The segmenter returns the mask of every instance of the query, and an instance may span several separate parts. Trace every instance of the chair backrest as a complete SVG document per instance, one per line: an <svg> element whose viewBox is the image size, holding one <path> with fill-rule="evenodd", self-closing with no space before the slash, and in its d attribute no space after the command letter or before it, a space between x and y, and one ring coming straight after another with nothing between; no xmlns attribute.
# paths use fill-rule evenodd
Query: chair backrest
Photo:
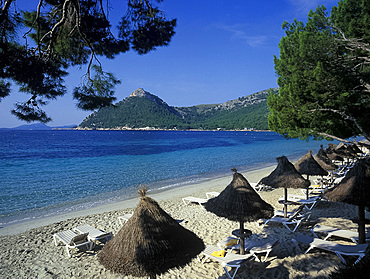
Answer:
<svg viewBox="0 0 370 279"><path fill-rule="evenodd" d="M344 178L346 176L341 176L343 177L339 177L334 180L333 184L335 184L335 185L340 183Z"/></svg>
<svg viewBox="0 0 370 279"><path fill-rule="evenodd" d="M306 211L301 217L301 221L308 221L310 219L311 215L311 211Z"/></svg>
<svg viewBox="0 0 370 279"><path fill-rule="evenodd" d="M289 217L289 221L296 219L300 213L301 213L305 206L304 204L303 204L299 206L293 214Z"/></svg>
<svg viewBox="0 0 370 279"><path fill-rule="evenodd" d="M87 240L88 233L83 233L85 234L80 234L72 238L71 243L70 241L70 245L77 245L81 244L88 241Z"/></svg>

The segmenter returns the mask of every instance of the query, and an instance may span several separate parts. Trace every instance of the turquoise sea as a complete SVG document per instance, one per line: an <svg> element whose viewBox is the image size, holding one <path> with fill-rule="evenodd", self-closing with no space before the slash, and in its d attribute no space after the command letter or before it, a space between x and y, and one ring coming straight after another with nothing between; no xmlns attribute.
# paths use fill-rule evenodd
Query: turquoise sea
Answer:
<svg viewBox="0 0 370 279"><path fill-rule="evenodd" d="M135 197L139 186L144 185L151 191L161 190L172 187L181 187L187 184L225 175L231 175L230 169L234 167L241 171L249 170L277 164L275 158L284 155L293 162L312 149L315 154L319 149L321 144L327 145L326 141L303 141L296 139L285 139L274 132L212 131L83 131L73 130L27 131L4 130L0 132L0 226L25 220L59 214Z"/></svg>

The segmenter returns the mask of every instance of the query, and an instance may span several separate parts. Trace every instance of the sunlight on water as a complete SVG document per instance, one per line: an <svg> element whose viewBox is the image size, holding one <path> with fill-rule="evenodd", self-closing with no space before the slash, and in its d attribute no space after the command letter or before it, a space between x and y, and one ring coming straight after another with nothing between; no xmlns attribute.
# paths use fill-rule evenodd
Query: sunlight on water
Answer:
<svg viewBox="0 0 370 279"><path fill-rule="evenodd" d="M276 157L284 155L291 160L297 159L312 149L315 154L323 142L291 140L287 140L274 133L267 132L197 132L143 131L0 131L0 224L51 214L59 213L99 204L109 201L116 201L135 196L139 185L144 184L151 190L177 187L215 176L229 174L233 166L243 171L266 165L274 165Z"/></svg>

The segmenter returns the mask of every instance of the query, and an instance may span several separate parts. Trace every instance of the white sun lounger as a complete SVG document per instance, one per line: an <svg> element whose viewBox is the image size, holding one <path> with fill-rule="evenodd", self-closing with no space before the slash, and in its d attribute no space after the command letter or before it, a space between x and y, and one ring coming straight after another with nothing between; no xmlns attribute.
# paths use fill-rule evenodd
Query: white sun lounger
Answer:
<svg viewBox="0 0 370 279"><path fill-rule="evenodd" d="M77 227L73 229L75 231L82 234L83 233L88 233L88 240L93 241L91 242L96 243L97 241L101 242L110 240L112 237L112 232L110 232L108 233L91 226L91 225L86 224Z"/></svg>
<svg viewBox="0 0 370 279"><path fill-rule="evenodd" d="M288 218L292 217L293 215L299 217L301 217L303 213L304 212L302 212L305 206L303 205L299 205L298 207L291 211L288 211L287 214ZM274 212L274 216L272 217L284 217L284 210L279 210L275 209Z"/></svg>
<svg viewBox="0 0 370 279"><path fill-rule="evenodd" d="M255 183L250 183L251 187L257 192L262 191L268 191L272 189L271 187L266 185Z"/></svg>
<svg viewBox="0 0 370 279"><path fill-rule="evenodd" d="M87 239L88 233L80 234L78 234L71 230L68 230L57 233L56 232L53 236L54 244L57 246L61 241L66 247L66 249L68 257L72 257L68 249L79 248L83 246L86 246L87 250L91 250L92 248L92 242Z"/></svg>
<svg viewBox="0 0 370 279"><path fill-rule="evenodd" d="M221 193L217 192L207 192L206 195L207 199L214 197L216 197Z"/></svg>
<svg viewBox="0 0 370 279"><path fill-rule="evenodd" d="M275 247L279 240L275 239L273 240L250 241L246 241L245 245L245 249L254 255L257 260L260 261L265 262L273 248ZM265 254L265 255L263 259L259 260L258 255L260 254Z"/></svg>
<svg viewBox="0 0 370 279"><path fill-rule="evenodd" d="M297 230L301 223L303 219L302 218L294 219L287 218L281 217L273 217L270 219L266 220L264 224L262 225L264 226L271 222L272 223L279 223L281 224L290 231L293 232L294 232ZM290 227L292 224L292 228Z"/></svg>
<svg viewBox="0 0 370 279"><path fill-rule="evenodd" d="M204 258L201 260L198 255L198 260L202 262L203 263L208 259L212 259L212 260L220 262L224 269L227 275L230 279L233 279L241 265L247 260L255 258L253 254L250 253L245 255L236 254L231 252L226 253L225 257L216 257L211 255L213 252L221 250L217 246L206 245L205 251L201 252L201 253ZM232 276L229 271L225 268L227 267L236 268Z"/></svg>
<svg viewBox="0 0 370 279"><path fill-rule="evenodd" d="M200 198L189 196L190 197L186 197L182 198L182 202L183 201L185 205L189 205L191 203L198 203L199 205L203 205L202 204L207 202L208 200L209 199Z"/></svg>
<svg viewBox="0 0 370 279"><path fill-rule="evenodd" d="M265 220L263 226L267 225L269 223L277 223L281 224L289 230L289 231L294 232L298 229L302 222L306 221L310 218L311 214L311 212L309 211L302 214L301 213L300 211L296 211L294 214L287 218L283 217L275 216L269 219Z"/></svg>
<svg viewBox="0 0 370 279"><path fill-rule="evenodd" d="M265 262L273 248L278 243L277 239L270 240L262 239L260 240L246 240L245 243L245 250L249 253L253 254L254 255L256 260L260 261ZM230 251L236 250L240 250L240 243L233 245L229 246L227 245L231 240L235 240L239 242L239 239L232 237L228 237L218 243L217 246L221 249L225 248L226 249L231 249ZM262 254L265 254L264 258L260 260L258 256L258 255Z"/></svg>
<svg viewBox="0 0 370 279"><path fill-rule="evenodd" d="M346 262L343 256L353 256L358 257L355 264L361 260L365 256L365 252L368 246L368 244L349 245L345 245L337 243L330 241L324 240L303 235L299 235L292 239L297 245L299 249L298 242L310 245L309 247L304 253L308 253L311 249L316 248L327 251L333 252L341 259L343 263L347 263Z"/></svg>
<svg viewBox="0 0 370 279"><path fill-rule="evenodd" d="M304 204L305 206L308 210L312 210L315 205L320 201L321 197L319 196L310 197L309 199L304 198L306 197L300 196L289 195L288 198L288 202L291 202L299 204ZM285 202L285 198L284 197L280 197L278 201L279 203L283 203Z"/></svg>
<svg viewBox="0 0 370 279"><path fill-rule="evenodd" d="M326 189L327 191L327 186L318 184L314 184L309 186L308 190L309 196L310 194L312 198L313 197L322 196L324 193ZM307 190L308 189L301 189L302 194L306 196L304 196L306 199Z"/></svg>
<svg viewBox="0 0 370 279"><path fill-rule="evenodd" d="M348 230L340 229L323 225L315 225L311 230L311 231L315 237L318 237L317 233L318 234L324 234L326 235L324 239L325 240L326 240L333 236L348 239L352 241L357 244L358 244L358 232ZM366 232L366 239L370 238L370 232Z"/></svg>
<svg viewBox="0 0 370 279"><path fill-rule="evenodd" d="M120 223L120 225L122 225L130 219L133 215L133 213L128 213L126 214L125 214L121 216L118 217L118 219Z"/></svg>

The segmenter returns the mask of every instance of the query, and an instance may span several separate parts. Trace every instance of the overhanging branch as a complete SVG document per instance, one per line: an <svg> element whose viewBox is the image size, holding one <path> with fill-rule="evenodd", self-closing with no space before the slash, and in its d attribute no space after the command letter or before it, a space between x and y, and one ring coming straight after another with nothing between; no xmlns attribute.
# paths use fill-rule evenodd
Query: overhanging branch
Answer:
<svg viewBox="0 0 370 279"><path fill-rule="evenodd" d="M370 52L370 45L366 43L361 42L359 39L353 38L347 38L344 33L341 29L335 26L332 26L332 28L338 31L342 37L342 39L343 41L348 43L348 45L354 47L355 49L359 49L364 50L368 52Z"/></svg>
<svg viewBox="0 0 370 279"><path fill-rule="evenodd" d="M362 130L359 126L356 119L353 117L348 115L342 111L330 108L317 108L319 109L310 110L313 112L317 111L332 112L337 114L341 116L344 120L348 120L354 122L355 124L359 129L360 130Z"/></svg>
<svg viewBox="0 0 370 279"><path fill-rule="evenodd" d="M317 132L317 134L324 137L331 138L335 140L341 141L342 142L351 143L353 142L342 138L337 137L333 135L328 134L323 132ZM313 131L312 132L313 134Z"/></svg>
<svg viewBox="0 0 370 279"><path fill-rule="evenodd" d="M10 5L16 0L8 0L6 1L5 1L2 9L0 15L0 25L3 22L8 14L8 9L9 11Z"/></svg>
<svg viewBox="0 0 370 279"><path fill-rule="evenodd" d="M48 36L50 37L50 41L48 46L47 53L50 53L51 49L52 49L53 41L56 35L55 34L59 26L60 26L66 21L68 13L67 9L71 1L70 0L66 0L63 5L62 12L62 18L53 26L52 30L51 30L45 34L41 40L41 41Z"/></svg>
<svg viewBox="0 0 370 279"><path fill-rule="evenodd" d="M341 116L344 120L348 120L354 123L357 128L363 136L369 140L370 139L370 135L364 131L360 124L358 123L357 119L353 117L348 115L342 111L330 108L318 108L310 111L312 112L323 111L332 112L337 114Z"/></svg>

